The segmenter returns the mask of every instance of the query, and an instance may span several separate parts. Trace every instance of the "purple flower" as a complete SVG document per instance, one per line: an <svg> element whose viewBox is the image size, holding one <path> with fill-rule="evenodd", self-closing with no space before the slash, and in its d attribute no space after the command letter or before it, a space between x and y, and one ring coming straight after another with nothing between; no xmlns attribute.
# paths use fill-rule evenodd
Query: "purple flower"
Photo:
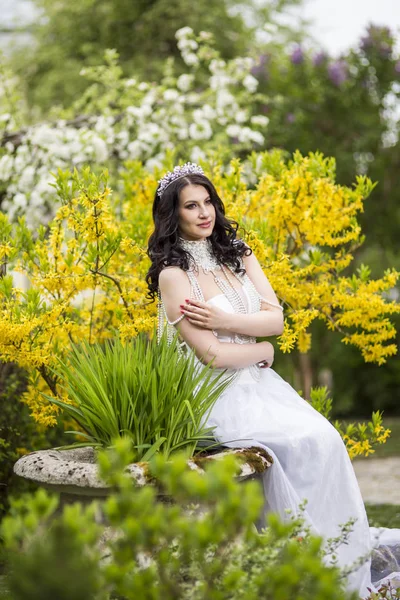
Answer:
<svg viewBox="0 0 400 600"><path fill-rule="evenodd" d="M379 50L381 55L385 58L390 58L390 57L392 53L392 48L388 43L384 42L382 42Z"/></svg>
<svg viewBox="0 0 400 600"><path fill-rule="evenodd" d="M313 60L313 65L317 67L322 65L327 59L327 54L323 51L321 51L314 55Z"/></svg>
<svg viewBox="0 0 400 600"><path fill-rule="evenodd" d="M294 113L287 113L286 118L286 122L290 123L294 123L295 119L295 117Z"/></svg>
<svg viewBox="0 0 400 600"><path fill-rule="evenodd" d="M368 50L373 44L373 42L370 36L368 35L364 36L363 36L360 41L360 47L364 52Z"/></svg>
<svg viewBox="0 0 400 600"><path fill-rule="evenodd" d="M343 60L338 60L328 65L328 75L331 81L337 86L342 85L348 78L348 72L347 63Z"/></svg>
<svg viewBox="0 0 400 600"><path fill-rule="evenodd" d="M365 54L374 49L384 58L390 58L393 48L394 40L393 35L389 27L370 24L367 29L367 33L360 39L360 48Z"/></svg>
<svg viewBox="0 0 400 600"><path fill-rule="evenodd" d="M398 60L395 64L394 68L396 73L400 74L400 60Z"/></svg>
<svg viewBox="0 0 400 600"><path fill-rule="evenodd" d="M267 68L266 66L269 58L269 54L261 54L258 58L258 62L252 67L250 72L254 77L267 76Z"/></svg>
<svg viewBox="0 0 400 600"><path fill-rule="evenodd" d="M302 48L299 46L297 46L294 50L291 55L291 60L293 64L301 64L304 60L304 54Z"/></svg>

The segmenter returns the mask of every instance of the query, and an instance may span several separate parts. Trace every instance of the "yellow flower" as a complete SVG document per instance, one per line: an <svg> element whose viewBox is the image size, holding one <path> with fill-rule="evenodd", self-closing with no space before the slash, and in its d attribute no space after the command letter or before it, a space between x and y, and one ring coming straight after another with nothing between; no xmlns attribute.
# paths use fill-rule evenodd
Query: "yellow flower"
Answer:
<svg viewBox="0 0 400 600"><path fill-rule="evenodd" d="M10 287L7 279L0 280L0 359L16 362L29 371L33 382L24 397L37 421L45 425L55 423L57 409L44 401L41 391L49 389L43 378L51 380L56 357L64 355L72 342L84 340L101 341L119 334L124 341L143 332L152 335L156 317L156 303L148 303L145 276L150 265L146 250L149 236L153 230L152 206L159 173L149 174L138 160L126 163L119 192L111 192L106 171L97 176L87 168L72 175L74 191L58 210L46 236L33 239L24 247L24 236L11 234L0 243L0 259L7 259L29 278L31 286L27 292ZM283 352L289 352L296 348L307 353L312 345L310 327L314 320L321 320L331 330L340 331L344 343L356 346L366 360L381 364L397 352L394 327L389 318L400 311L400 304L389 301L387 293L396 283L399 274L392 269L373 281L364 267L351 276L342 276L353 260L352 251L363 241L358 217L373 186L367 177L358 177L353 187L339 186L334 179L334 160L315 152L304 157L297 151L286 165L279 151L253 153L245 172L242 163L235 158L227 168L216 160L204 165L225 204L227 216L239 222L238 234L253 250L285 310L285 328L277 343ZM372 445L386 442L389 432L377 426L363 433L355 431L348 436L347 445L352 455L372 453Z"/></svg>

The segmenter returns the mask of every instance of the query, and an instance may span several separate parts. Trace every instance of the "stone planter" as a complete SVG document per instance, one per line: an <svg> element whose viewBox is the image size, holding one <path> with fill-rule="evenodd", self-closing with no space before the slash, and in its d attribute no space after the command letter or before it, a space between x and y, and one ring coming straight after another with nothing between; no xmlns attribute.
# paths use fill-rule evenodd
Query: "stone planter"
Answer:
<svg viewBox="0 0 400 600"><path fill-rule="evenodd" d="M95 499L108 497L112 490L99 476L95 452L92 447L64 450L53 449L38 451L24 456L15 463L14 470L15 474L61 494L61 503L79 500L85 502ZM227 449L217 453L206 455L200 455L188 460L188 466L192 469L202 472L206 462L217 460L228 454L243 456L244 461L241 465L241 470L237 477L239 481L254 479L272 465L273 459L264 449L257 447L249 448ZM127 471L135 481L138 486L143 486L149 483L147 463L134 463L127 466Z"/></svg>

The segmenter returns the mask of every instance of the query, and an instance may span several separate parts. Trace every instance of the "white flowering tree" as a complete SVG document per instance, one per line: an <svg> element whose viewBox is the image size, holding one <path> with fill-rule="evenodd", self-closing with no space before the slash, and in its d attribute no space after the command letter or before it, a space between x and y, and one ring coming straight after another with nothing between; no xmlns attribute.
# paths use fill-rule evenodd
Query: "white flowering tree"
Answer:
<svg viewBox="0 0 400 600"><path fill-rule="evenodd" d="M263 115L252 116L250 108L257 97L257 80L250 72L255 62L250 58L237 58L225 62L213 47L211 35L203 31L197 37L188 26L176 32L177 44L189 72L177 76L172 61L167 61L164 77L158 84L123 77L116 51L106 51L106 65L82 70L82 75L92 80L92 84L83 96L77 100L72 109L52 121L39 123L17 130L15 118L6 109L7 118L3 122L7 125L3 134L0 164L1 208L13 219L24 213L30 226L45 222L54 214L52 174L58 170L90 164L110 167L118 172L126 161L139 158L149 170L163 166L166 157L173 155L175 159L197 161L213 150L224 153L229 160L235 154L257 149L264 144L268 118Z"/></svg>

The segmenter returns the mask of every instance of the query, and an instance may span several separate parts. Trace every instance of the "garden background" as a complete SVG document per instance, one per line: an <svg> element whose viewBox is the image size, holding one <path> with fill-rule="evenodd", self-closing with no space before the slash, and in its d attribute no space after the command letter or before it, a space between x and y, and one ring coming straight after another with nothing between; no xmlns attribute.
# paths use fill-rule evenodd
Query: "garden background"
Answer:
<svg viewBox="0 0 400 600"><path fill-rule="evenodd" d="M285 23L281 16L294 7L301 12L302 0L236 3L232 0L187 2L115 0L64 1L33 0L34 20L27 24L16 24L1 64L0 117L0 201L1 205L0 242L2 313L0 327L0 401L1 511L7 511L9 490L20 491L11 474L12 463L24 452L66 442L65 423L41 393L57 395L57 387L50 374L53 354L61 353L71 339L103 340L118 331L124 340L151 329L156 306L146 306L144 276L148 267L145 249L152 222L149 210L158 178L179 161L199 161L221 190L228 214L241 223L241 235L250 242L286 308L287 328L278 343L274 367L309 399L311 387L326 386L333 400L331 418L344 420L343 432L353 444L354 455L391 456L400 453L398 396L400 369L396 351L399 342L398 231L400 216L400 192L396 182L400 160L399 129L400 57L396 48L398 34L387 27L370 25L356 44L337 58L318 48L304 23ZM384 431L376 417L370 435L347 424L370 419L373 411L384 411L384 425L393 431L386 445L375 445ZM391 507L370 508L371 519L399 525L397 502Z"/></svg>

